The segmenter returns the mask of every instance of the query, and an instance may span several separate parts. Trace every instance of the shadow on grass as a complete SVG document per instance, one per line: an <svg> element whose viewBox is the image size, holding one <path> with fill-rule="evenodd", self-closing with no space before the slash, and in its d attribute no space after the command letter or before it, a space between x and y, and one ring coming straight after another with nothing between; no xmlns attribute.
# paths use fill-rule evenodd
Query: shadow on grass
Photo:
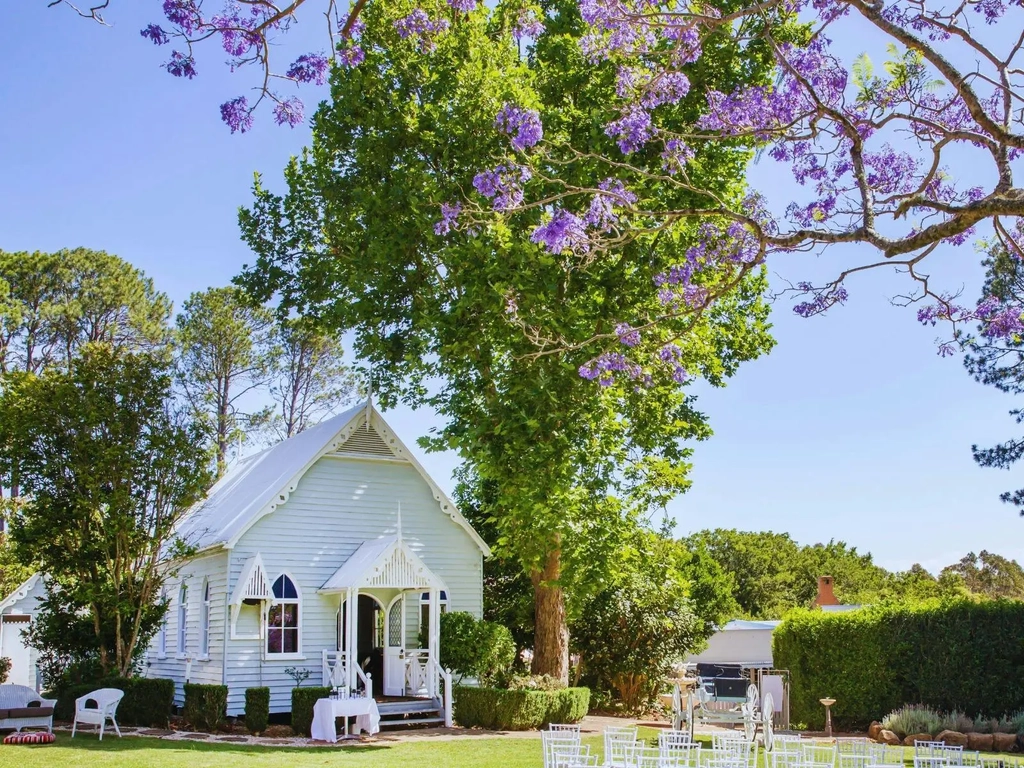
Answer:
<svg viewBox="0 0 1024 768"><path fill-rule="evenodd" d="M339 743L335 745L297 746L250 744L211 741L171 740L152 737L126 736L120 738L106 734L102 743L95 736L79 735L72 739L70 734L58 733L56 742L52 745L24 745L31 748L46 749L55 746L94 752L122 753L149 750L218 753L266 754L271 753L277 754L344 751L371 752L391 750L396 744L368 743Z"/></svg>

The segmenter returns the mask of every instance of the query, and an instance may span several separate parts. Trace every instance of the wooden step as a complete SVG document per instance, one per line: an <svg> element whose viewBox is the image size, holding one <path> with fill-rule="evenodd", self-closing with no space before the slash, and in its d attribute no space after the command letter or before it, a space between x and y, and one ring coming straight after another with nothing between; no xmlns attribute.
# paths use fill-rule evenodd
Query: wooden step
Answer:
<svg viewBox="0 0 1024 768"><path fill-rule="evenodd" d="M416 700L378 702L378 711L382 718L388 716L397 715L401 716L409 714L414 714L439 711L441 707L440 701L428 699L418 699Z"/></svg>
<svg viewBox="0 0 1024 768"><path fill-rule="evenodd" d="M417 726L434 727L439 727L444 725L444 716L432 717L414 718L399 720L380 720L380 726L382 729L386 727Z"/></svg>

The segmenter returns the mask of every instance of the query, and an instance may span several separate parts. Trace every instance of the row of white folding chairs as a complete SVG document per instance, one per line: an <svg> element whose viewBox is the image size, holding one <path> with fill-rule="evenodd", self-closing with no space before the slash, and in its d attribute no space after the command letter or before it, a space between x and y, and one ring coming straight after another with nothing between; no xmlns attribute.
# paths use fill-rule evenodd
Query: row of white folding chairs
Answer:
<svg viewBox="0 0 1024 768"><path fill-rule="evenodd" d="M560 768L570 757L579 758L582 750L580 729L578 725L551 724L549 728L541 732L544 768Z"/></svg>

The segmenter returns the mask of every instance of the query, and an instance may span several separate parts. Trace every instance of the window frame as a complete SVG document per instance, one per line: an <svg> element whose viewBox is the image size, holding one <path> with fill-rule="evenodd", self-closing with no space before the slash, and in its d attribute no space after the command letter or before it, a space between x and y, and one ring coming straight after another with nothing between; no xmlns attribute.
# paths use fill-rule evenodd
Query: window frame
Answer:
<svg viewBox="0 0 1024 768"><path fill-rule="evenodd" d="M157 645L156 652L158 660L167 658L167 635L169 615L169 606L166 606L161 622L157 637ZM166 587L162 587L160 597L161 603L165 603L166 599Z"/></svg>
<svg viewBox="0 0 1024 768"><path fill-rule="evenodd" d="M303 608L302 591L296 579L286 571L279 574L271 584L271 592L273 596L274 588L282 578L288 579L296 593L296 598L278 598L274 595L268 602L265 616L266 630L263 646L265 657L270 660L304 659L302 644L302 628ZM284 652L284 636L282 635L281 645L282 651L276 652L271 650L270 645L272 625L270 621L270 614L275 606L294 605L296 612L295 624L296 638L296 650L292 652ZM293 628L284 626L283 619L285 613L282 609L282 625L278 627L282 632Z"/></svg>
<svg viewBox="0 0 1024 768"><path fill-rule="evenodd" d="M176 648L176 657L182 659L187 658L187 645L188 635L187 631L188 609L188 597L189 589L186 581L183 580L180 585L178 591Z"/></svg>
<svg viewBox="0 0 1024 768"><path fill-rule="evenodd" d="M202 598L200 618L200 639L199 658L205 660L210 658L210 632L211 608L211 588L208 576L203 582Z"/></svg>
<svg viewBox="0 0 1024 768"><path fill-rule="evenodd" d="M429 617L430 595L429 591L421 593L419 616L419 625L418 638L424 638L429 628ZM449 608L449 602L448 591L442 588L439 592L439 616L448 612Z"/></svg>

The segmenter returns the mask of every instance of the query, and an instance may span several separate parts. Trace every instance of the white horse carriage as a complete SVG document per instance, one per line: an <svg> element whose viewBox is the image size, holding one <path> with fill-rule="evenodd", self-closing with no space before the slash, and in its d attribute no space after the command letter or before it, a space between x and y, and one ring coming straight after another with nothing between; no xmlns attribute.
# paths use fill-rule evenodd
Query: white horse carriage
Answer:
<svg viewBox="0 0 1024 768"><path fill-rule="evenodd" d="M765 750L771 751L773 740L773 719L774 701L771 693L766 694L762 703L757 685L751 684L738 665L714 664L697 664L697 683L684 693L678 682L673 689L673 728L687 731L692 740L696 724L742 726L745 740L751 743L756 739L758 730L762 731Z"/></svg>

